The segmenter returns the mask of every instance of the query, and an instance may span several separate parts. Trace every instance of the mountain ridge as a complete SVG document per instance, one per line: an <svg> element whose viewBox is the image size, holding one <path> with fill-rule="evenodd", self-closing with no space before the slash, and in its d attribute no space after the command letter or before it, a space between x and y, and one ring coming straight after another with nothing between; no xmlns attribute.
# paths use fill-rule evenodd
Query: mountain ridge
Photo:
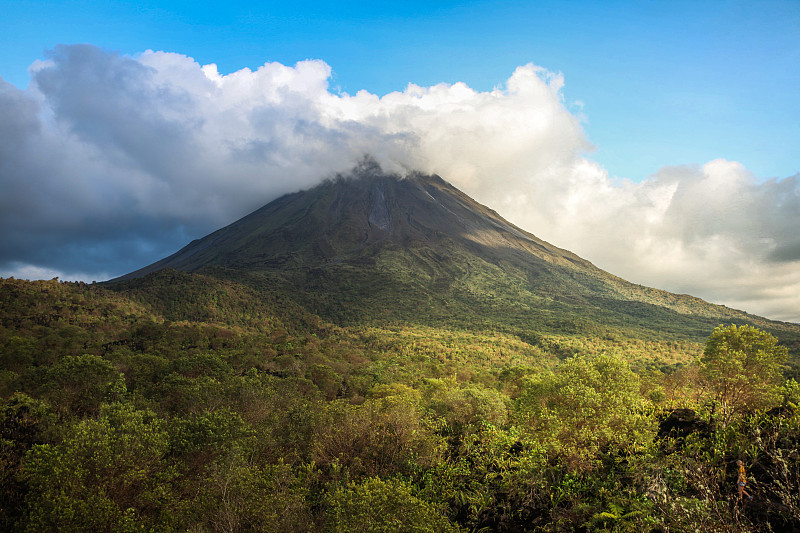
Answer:
<svg viewBox="0 0 800 533"><path fill-rule="evenodd" d="M800 339L800 326L770 320L696 298L631 283L605 271L573 253L545 241L505 220L495 211L479 203L438 176L413 173L405 177L384 173L376 163L365 160L349 174L339 175L311 189L282 196L237 221L193 242L162 260L109 282L113 285L128 282L166 268L201 273L235 281L251 287L285 294L310 312L339 324L396 320L490 329L496 321L516 333L538 328L551 332L565 328L573 334L595 335L609 328L624 331L625 336L635 337L638 331L647 331L646 336L704 339L718 323L750 323L773 330L787 331Z"/></svg>
<svg viewBox="0 0 800 533"><path fill-rule="evenodd" d="M356 176L339 176L311 189L284 195L238 220L200 239L196 239L177 252L157 262L110 281L130 279L167 267L190 271L200 266L188 258L200 254L208 262L209 256L204 251L225 239L241 237L243 227L252 230L249 220L257 220L259 225L263 224L264 215L281 213L283 207L292 204L295 199L327 189L335 196L330 203L328 216L324 222L329 223L336 222L331 214L341 208L341 189L354 190L350 185L355 181L370 181L369 212L365 214L361 229L365 233L362 241L351 240L352 248L345 251L345 256L359 251L368 245L377 243L392 237L404 241L409 237L424 238L443 217L428 217L424 222L424 230L417 222L419 212L413 212L414 221L409 217L408 224L392 224L393 218L387 203L386 194L387 181L412 182L425 197L461 222L464 230L470 229L474 232L491 229L507 232L552 256L557 255L577 263L592 264L569 251L555 247L507 221L494 211L476 202L438 176L415 174L402 178L395 175L369 175L362 169ZM482 228L455 212L430 193L446 190L453 200L460 201L462 208L483 210L484 223ZM331 246L327 240L315 242L326 259L339 260L344 258L330 256L342 248ZM474 243L493 247L489 240L477 233L470 234L465 231L464 235ZM278 228L271 226L261 226L259 233ZM296 221L289 217L283 224L290 224ZM206 261L201 266L208 266Z"/></svg>

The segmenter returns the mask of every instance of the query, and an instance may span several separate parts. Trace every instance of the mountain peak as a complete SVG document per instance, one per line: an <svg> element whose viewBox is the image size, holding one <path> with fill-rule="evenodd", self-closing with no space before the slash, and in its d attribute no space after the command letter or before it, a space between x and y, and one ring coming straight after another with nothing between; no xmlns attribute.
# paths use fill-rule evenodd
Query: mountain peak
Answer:
<svg viewBox="0 0 800 533"><path fill-rule="evenodd" d="M200 272L287 295L313 313L334 321L413 319L475 323L490 321L494 315L504 322L550 324L557 330L596 320L617 327L671 327L704 338L719 322L752 322L755 317L685 295L678 295L629 283L598 268L573 253L557 247L516 226L435 175L411 173L404 177L384 172L374 160L365 157L349 174L339 175L312 188L280 197L241 219L190 244L169 257L113 281L131 280L168 268L189 272Z"/></svg>
<svg viewBox="0 0 800 533"><path fill-rule="evenodd" d="M283 196L228 226L192 243L167 258L118 279L134 278L165 268L192 271L207 267L219 267L240 270L266 270L292 268L317 268L332 263L363 260L378 255L384 247L411 249L428 246L434 253L442 253L453 246L463 247L493 262L506 261L523 264L536 259L556 263L565 261L589 267L589 263L566 251L553 246L508 222L494 211L478 203L438 176L413 173L403 177L384 172L374 159L364 158L349 174L339 175L311 189Z"/></svg>

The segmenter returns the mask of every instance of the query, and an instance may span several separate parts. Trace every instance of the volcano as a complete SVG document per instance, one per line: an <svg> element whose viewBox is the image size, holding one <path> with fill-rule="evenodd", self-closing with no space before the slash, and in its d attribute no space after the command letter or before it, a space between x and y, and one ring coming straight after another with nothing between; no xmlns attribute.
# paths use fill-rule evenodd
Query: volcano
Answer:
<svg viewBox="0 0 800 533"><path fill-rule="evenodd" d="M190 244L171 256L117 279L135 278L166 268L192 272L209 266L242 271L298 270L330 267L337 264L374 265L385 252L402 253L419 266L432 262L451 263L452 256L477 257L491 264L517 267L539 274L564 270L600 273L598 269L571 252L558 248L509 223L494 211L478 203L439 177L416 174L405 177L384 174L376 163L367 161L345 176L340 175L310 190L287 195L272 202L234 223ZM462 277L456 264L435 276L446 283Z"/></svg>
<svg viewBox="0 0 800 533"><path fill-rule="evenodd" d="M314 314L343 325L396 321L511 330L523 336L532 331L555 331L568 334L607 335L624 331L624 336L703 339L719 323L753 323L769 329L790 327L696 298L633 284L600 269L570 251L561 249L514 225L437 176L417 173L402 177L384 172L374 161L365 160L350 173L338 176L308 190L285 195L226 227L193 242L167 258L112 281L118 283L142 278L165 269L200 273L244 284L261 291L284 295Z"/></svg>

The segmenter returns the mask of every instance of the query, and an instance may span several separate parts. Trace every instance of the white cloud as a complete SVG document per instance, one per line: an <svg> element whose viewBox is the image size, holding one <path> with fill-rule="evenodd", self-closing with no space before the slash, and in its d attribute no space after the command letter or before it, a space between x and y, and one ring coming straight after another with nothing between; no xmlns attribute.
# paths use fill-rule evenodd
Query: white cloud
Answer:
<svg viewBox="0 0 800 533"><path fill-rule="evenodd" d="M141 266L287 192L306 187L349 167L366 152L372 154L387 169L435 172L529 231L583 256L615 274L640 283L685 292L768 316L800 321L800 237L800 195L797 176L761 183L738 163L719 160L696 166L665 167L640 183L614 180L585 154L592 149L572 108L584 113L581 106L562 101L563 77L531 64L517 68L503 87L480 93L461 83L421 87L412 84L404 91L380 96L361 91L352 96L330 90L331 67L321 61L303 61L293 67L272 63L222 76L213 64L204 66L183 55L148 51L135 58L116 55L88 45L61 47L31 67L32 83L25 92L0 81L0 186L0 268L9 273L11 264L73 272L110 271L118 275Z"/></svg>
<svg viewBox="0 0 800 533"><path fill-rule="evenodd" d="M582 194L570 194L568 199L556 202L562 210L547 227L548 238L594 261L599 266L632 281L700 296L715 302L780 319L800 321L800 235L795 231L800 225L800 183L797 176L784 179L760 182L738 163L717 159L702 166L667 167L640 183L625 182L612 185L608 179L591 184L593 179L585 178ZM520 223L525 224L524 216L520 215Z"/></svg>
<svg viewBox="0 0 800 533"><path fill-rule="evenodd" d="M64 272L60 270L21 263L16 262L12 262L7 270L0 272L0 277L8 278L13 277L18 279L37 280L51 280L57 278L62 281L81 281L90 282L107 280L110 276L104 272L95 272L91 273L81 272Z"/></svg>

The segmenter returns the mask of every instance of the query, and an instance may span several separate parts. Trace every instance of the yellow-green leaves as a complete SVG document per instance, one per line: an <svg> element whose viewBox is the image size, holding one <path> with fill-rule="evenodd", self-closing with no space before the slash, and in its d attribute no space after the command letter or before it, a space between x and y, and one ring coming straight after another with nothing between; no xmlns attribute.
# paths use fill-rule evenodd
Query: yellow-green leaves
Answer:
<svg viewBox="0 0 800 533"><path fill-rule="evenodd" d="M707 340L704 352L700 359L700 374L719 411L723 423L727 424L737 415L749 410L767 408L779 401L779 390L781 379L781 369L786 360L788 351L786 347L778 345L778 340L773 336L754 327L730 325L717 327Z"/></svg>
<svg viewBox="0 0 800 533"><path fill-rule="evenodd" d="M328 496L329 520L327 531L339 533L364 532L375 533L381 532L438 533L456 532L461 530L444 517L436 505L413 496L410 486L400 481L391 479L386 481L376 478L368 478L360 483L351 483L346 487L339 488Z"/></svg>
<svg viewBox="0 0 800 533"><path fill-rule="evenodd" d="M152 506L159 497L156 489L164 472L162 462L168 449L168 438L164 421L150 411L136 409L129 405L117 403L103 406L99 418L82 420L73 424L62 443L34 446L27 455L24 476L31 489L29 493L27 531L111 531L122 522L126 510Z"/></svg>
<svg viewBox="0 0 800 533"><path fill-rule="evenodd" d="M342 401L336 401L326 404L320 416L314 445L313 456L318 465L327 466L336 462L350 469L351 475L382 476L408 472L416 465L431 466L439 456L442 441L429 430L418 408L411 402L404 398L393 396L366 401L361 405L355 405Z"/></svg>
<svg viewBox="0 0 800 533"><path fill-rule="evenodd" d="M578 467L588 467L601 449L612 447L627 451L635 451L652 440L653 432L652 421L644 414L644 405L639 392L639 380L624 361L614 356L601 355L570 358L553 371L541 373L527 378L523 381L520 394L516 402L516 419L522 429L536 442L544 446L553 454Z"/></svg>

